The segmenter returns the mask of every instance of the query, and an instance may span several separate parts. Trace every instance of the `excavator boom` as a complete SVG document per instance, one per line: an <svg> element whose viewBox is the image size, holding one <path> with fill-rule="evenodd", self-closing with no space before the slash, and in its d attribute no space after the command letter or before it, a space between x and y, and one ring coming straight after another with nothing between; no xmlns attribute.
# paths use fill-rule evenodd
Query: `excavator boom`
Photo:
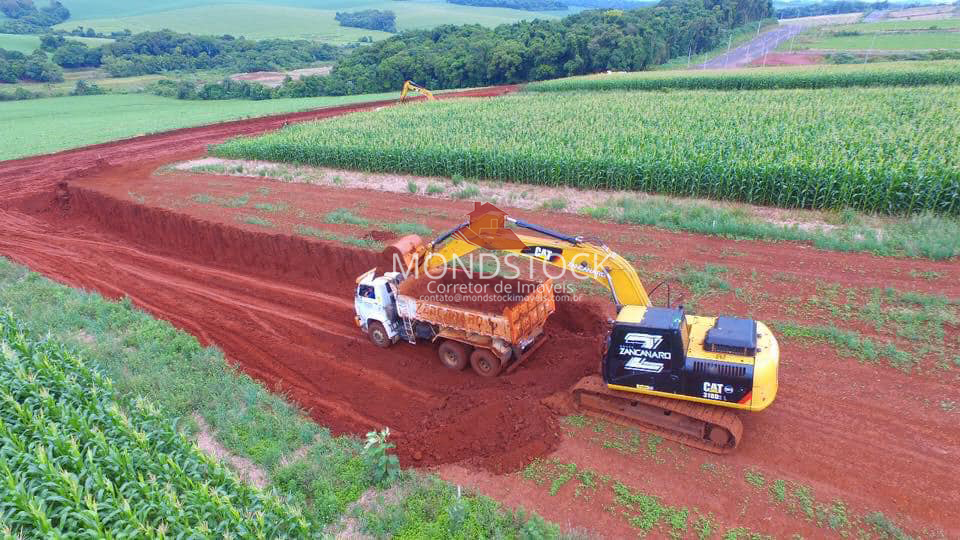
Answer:
<svg viewBox="0 0 960 540"><path fill-rule="evenodd" d="M646 291L634 268L628 261L598 240L589 241L582 238L569 236L517 219L506 217L506 222L520 228L536 231L544 236L534 236L518 233L511 235L520 242L513 246L505 244L498 247L497 251L514 254L550 264L590 279L609 289L617 306L630 305L649 306L650 301ZM430 269L482 248L475 234L466 233L470 223L465 223L439 237L427 246L427 254L422 261L426 268Z"/></svg>
<svg viewBox="0 0 960 540"><path fill-rule="evenodd" d="M435 101L436 99L432 92L421 86L407 79L404 84L402 89L400 101L404 102L410 92L416 92L423 96L430 101Z"/></svg>

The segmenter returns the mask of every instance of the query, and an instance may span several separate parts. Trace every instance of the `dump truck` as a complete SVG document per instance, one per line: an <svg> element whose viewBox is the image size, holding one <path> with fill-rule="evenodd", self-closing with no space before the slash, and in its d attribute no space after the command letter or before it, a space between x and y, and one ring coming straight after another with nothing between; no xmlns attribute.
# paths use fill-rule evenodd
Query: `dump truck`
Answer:
<svg viewBox="0 0 960 540"><path fill-rule="evenodd" d="M402 340L412 344L425 341L437 344L437 353L442 364L452 370L463 370L469 363L477 374L486 377L498 376L502 371L511 372L533 355L546 339L543 329L549 316L556 310L552 281L510 280L511 288L516 291L505 300L467 302L463 299L493 295L508 296L488 289L501 289L495 280L475 280L471 278L435 279L428 276L407 276L400 272L386 272L378 275L376 267L358 277L355 298L356 323L376 346L387 348ZM464 289L472 294L465 295L455 289Z"/></svg>

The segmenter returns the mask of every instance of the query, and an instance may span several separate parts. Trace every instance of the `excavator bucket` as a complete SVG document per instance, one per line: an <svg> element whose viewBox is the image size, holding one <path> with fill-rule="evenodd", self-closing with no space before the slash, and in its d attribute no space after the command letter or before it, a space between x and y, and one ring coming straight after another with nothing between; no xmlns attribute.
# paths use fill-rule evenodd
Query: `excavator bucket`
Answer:
<svg viewBox="0 0 960 540"><path fill-rule="evenodd" d="M382 251L378 265L378 273L390 272L393 271L404 272L410 270L413 266L418 256L424 251L425 247L423 241L419 235L412 234L402 237L392 244L388 246Z"/></svg>

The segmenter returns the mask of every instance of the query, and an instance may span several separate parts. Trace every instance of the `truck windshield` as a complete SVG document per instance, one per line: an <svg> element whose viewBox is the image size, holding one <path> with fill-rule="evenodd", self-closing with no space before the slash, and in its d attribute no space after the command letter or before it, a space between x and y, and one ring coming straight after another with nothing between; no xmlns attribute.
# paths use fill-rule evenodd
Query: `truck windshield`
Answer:
<svg viewBox="0 0 960 540"><path fill-rule="evenodd" d="M369 285L360 285L357 292L358 296L363 298L376 299L375 288Z"/></svg>

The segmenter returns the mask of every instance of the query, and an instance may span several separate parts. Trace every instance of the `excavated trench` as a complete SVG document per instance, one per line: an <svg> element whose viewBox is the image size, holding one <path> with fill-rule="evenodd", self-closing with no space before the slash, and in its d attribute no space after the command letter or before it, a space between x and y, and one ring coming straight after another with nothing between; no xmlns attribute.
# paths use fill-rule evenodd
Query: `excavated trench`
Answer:
<svg viewBox="0 0 960 540"><path fill-rule="evenodd" d="M384 351L370 344L354 323L352 301L356 277L376 264L377 253L290 235L253 231L112 197L94 189L69 184L52 205L37 213L49 222L56 222L61 234L84 246L83 268L76 268L82 285L93 286L113 296L128 295L142 308L196 335L202 342L219 346L239 369L292 398L318 422L338 433L360 434L389 425L397 440L399 457L405 465L429 466L447 463L466 463L498 472L513 470L553 449L560 438L554 414L540 401L565 390L595 369L599 336L593 331L603 326L604 315L599 305L560 303L546 328L550 341L518 372L490 380L467 371L455 373L441 366L431 345L398 344ZM84 269L100 268L99 276L109 275L109 288Z"/></svg>

